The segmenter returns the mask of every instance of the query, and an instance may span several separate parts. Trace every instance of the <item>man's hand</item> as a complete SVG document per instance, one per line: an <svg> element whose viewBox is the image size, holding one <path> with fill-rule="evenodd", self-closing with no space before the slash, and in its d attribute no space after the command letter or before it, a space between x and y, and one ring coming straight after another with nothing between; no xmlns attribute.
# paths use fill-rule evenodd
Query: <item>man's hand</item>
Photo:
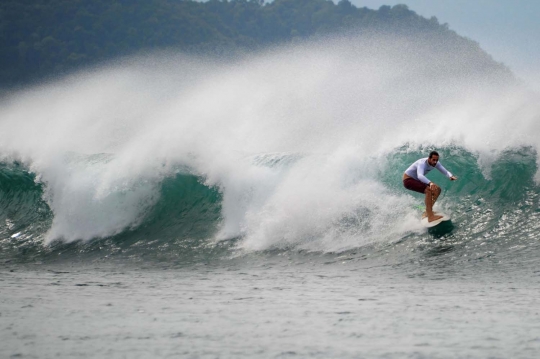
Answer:
<svg viewBox="0 0 540 359"><path fill-rule="evenodd" d="M454 181L458 179L456 176L453 176L449 178L451 179L449 180Z"/></svg>

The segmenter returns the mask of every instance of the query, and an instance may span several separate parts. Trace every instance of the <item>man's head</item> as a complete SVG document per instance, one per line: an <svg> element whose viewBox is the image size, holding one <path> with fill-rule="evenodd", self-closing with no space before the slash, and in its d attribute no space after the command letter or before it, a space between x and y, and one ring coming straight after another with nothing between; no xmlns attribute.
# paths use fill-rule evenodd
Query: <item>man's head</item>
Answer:
<svg viewBox="0 0 540 359"><path fill-rule="evenodd" d="M429 165L433 167L437 164L439 159L439 155L437 151L431 151L429 155L428 160Z"/></svg>

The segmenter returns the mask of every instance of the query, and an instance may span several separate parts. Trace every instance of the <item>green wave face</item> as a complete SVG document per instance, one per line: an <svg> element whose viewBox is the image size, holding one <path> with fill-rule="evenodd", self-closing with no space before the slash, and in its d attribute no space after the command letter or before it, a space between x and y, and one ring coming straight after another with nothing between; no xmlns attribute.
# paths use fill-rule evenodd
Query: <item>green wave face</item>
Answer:
<svg viewBox="0 0 540 359"><path fill-rule="evenodd" d="M8 259L19 254L24 254L33 248L42 247L43 236L51 224L53 213L42 198L43 194L43 186L35 182L35 175L26 171L19 163L13 164L0 164L0 233L1 257Z"/></svg>
<svg viewBox="0 0 540 359"><path fill-rule="evenodd" d="M124 260L154 260L172 263L190 263L230 255L241 248L246 235L224 241L215 239L223 221L223 193L216 187L205 185L203 179L192 174L178 173L165 178L159 184L159 199L136 228L127 228L119 234L104 238L66 243L57 241L45 246L44 238L51 225L54 214L43 198L44 192L43 184L36 180L36 176L17 164L3 164L0 169L0 220L1 261L52 261L77 258L88 259L120 258ZM438 206L453 217L451 224L426 231L416 228L397 234L389 233L385 242L367 245L361 240L366 229L377 225L372 215L359 202L353 218L352 213L344 212L341 220L332 222L332 231L357 234L358 245L344 251L382 251L392 247L406 257L411 249L417 250L427 243L427 253L452 257L461 256L508 258L517 255L534 258L540 237L540 190L534 180L537 169L537 155L531 148L521 148L503 152L487 168L480 168L477 156L460 148L450 147L440 149L442 163L460 178L452 183L434 170L429 177L443 188ZM419 218L422 211L415 207L423 203L423 196L405 190L401 184L401 175L408 165L424 155L425 149L413 150L403 146L385 157L378 178L391 195L410 198L411 208L406 210ZM285 159L294 157L295 161L279 161L274 156L268 161L255 161L256 165L275 167L285 162L285 166L294 166L297 157L285 155ZM269 246L264 250L302 251L300 243L286 246Z"/></svg>

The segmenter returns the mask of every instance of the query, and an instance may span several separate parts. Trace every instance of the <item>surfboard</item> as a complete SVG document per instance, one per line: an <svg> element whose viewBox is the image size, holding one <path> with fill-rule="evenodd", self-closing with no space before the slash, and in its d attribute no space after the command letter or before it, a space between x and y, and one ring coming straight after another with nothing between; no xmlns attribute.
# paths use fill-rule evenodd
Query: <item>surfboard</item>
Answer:
<svg viewBox="0 0 540 359"><path fill-rule="evenodd" d="M435 221L429 222L427 217L422 218L421 221L422 225L427 228L431 228L436 226L443 222L448 221L451 219L449 215L440 212L436 212L436 215L440 215L443 217Z"/></svg>

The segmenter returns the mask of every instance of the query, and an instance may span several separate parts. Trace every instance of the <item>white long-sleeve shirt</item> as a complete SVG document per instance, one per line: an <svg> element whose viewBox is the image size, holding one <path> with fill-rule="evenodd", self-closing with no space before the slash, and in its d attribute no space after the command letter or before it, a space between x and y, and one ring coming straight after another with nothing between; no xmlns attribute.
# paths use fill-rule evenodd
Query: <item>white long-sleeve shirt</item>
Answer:
<svg viewBox="0 0 540 359"><path fill-rule="evenodd" d="M428 157L417 160L405 171L406 176L407 175L428 185L431 182L425 177L431 170L435 168L441 172L441 173L449 178L453 176L449 171L444 168L439 161L434 167L428 164Z"/></svg>

